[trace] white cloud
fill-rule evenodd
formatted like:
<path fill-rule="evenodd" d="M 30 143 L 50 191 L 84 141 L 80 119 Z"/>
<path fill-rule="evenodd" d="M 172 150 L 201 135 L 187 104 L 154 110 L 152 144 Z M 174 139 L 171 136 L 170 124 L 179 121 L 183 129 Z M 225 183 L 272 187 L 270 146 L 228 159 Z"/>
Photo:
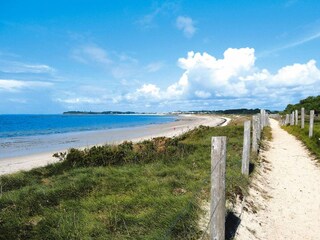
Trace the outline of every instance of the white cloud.
<path fill-rule="evenodd" d="M 235 49 L 229 48 L 224 53 L 224 59 L 218 59 L 206 53 L 199 53 L 189 52 L 187 58 L 180 58 L 178 61 L 180 67 L 186 71 L 182 77 L 188 82 L 188 95 L 195 95 L 199 97 L 199 93 L 195 94 L 196 91 L 209 92 L 213 96 L 221 97 L 224 96 L 243 95 L 247 94 L 247 90 L 245 87 L 244 82 L 239 79 L 242 75 L 251 71 L 254 65 L 255 60 L 254 49 L 249 48 Z"/>
<path fill-rule="evenodd" d="M 50 73 L 55 71 L 55 69 L 47 65 L 42 64 L 36 65 L 25 64 L 25 65 L 20 66 L 25 69 L 20 71 L 23 72 L 39 73 Z"/>
<path fill-rule="evenodd" d="M 25 104 L 29 101 L 27 99 L 19 98 L 10 98 L 7 100 L 14 103 Z"/>
<path fill-rule="evenodd" d="M 320 38 L 319 24 L 318 20 L 315 24 L 316 25 L 310 34 L 305 34 L 305 35 L 300 37 L 295 40 L 283 45 L 283 46 L 278 47 L 268 50 L 262 51 L 259 55 L 261 56 L 259 57 L 264 57 L 270 55 L 270 54 L 279 52 L 284 50 L 293 48 L 304 44 L 318 39 Z M 295 37 L 297 35 L 301 35 L 299 33 L 295 33 Z"/>
<path fill-rule="evenodd" d="M 156 85 L 152 84 L 144 84 L 141 88 L 137 90 L 137 93 L 143 95 L 148 95 L 154 98 L 160 98 L 160 87 L 159 89 Z"/>
<path fill-rule="evenodd" d="M 0 60 L 0 72 L 9 73 L 33 73 L 37 74 L 42 73 L 51 73 L 55 72 L 55 69 L 47 65 L 43 64 L 29 64 L 20 62 L 12 61 Z"/>
<path fill-rule="evenodd" d="M 146 66 L 147 73 L 148 72 L 150 72 L 151 73 L 159 71 L 164 65 L 163 62 L 154 62 L 149 64 Z"/>
<path fill-rule="evenodd" d="M 195 91 L 195 95 L 200 98 L 207 98 L 211 97 L 211 93 L 204 91 Z"/>
<path fill-rule="evenodd" d="M 102 99 L 97 98 L 83 97 L 77 97 L 75 98 L 65 98 L 67 99 L 59 98 L 55 99 L 55 101 L 68 104 L 85 104 L 83 103 L 92 104 L 98 104 L 103 102 Z"/>
<path fill-rule="evenodd" d="M 194 21 L 189 17 L 179 16 L 176 20 L 176 27 L 180 30 L 182 30 L 185 36 L 189 38 L 190 38 L 195 34 L 196 30 Z"/>
<path fill-rule="evenodd" d="M 148 101 L 159 101 L 162 93 L 160 92 L 160 88 L 153 84 L 144 84 L 139 88 L 135 91 L 136 92 L 126 94 L 124 98 L 125 99 L 129 101 L 136 101 L 141 98 L 148 98 Z"/>
<path fill-rule="evenodd" d="M 28 89 L 41 88 L 45 87 L 45 88 L 53 86 L 53 83 L 37 81 L 25 81 L 9 79 L 0 79 L 0 91 L 15 92 L 19 91 L 23 89 Z"/>
<path fill-rule="evenodd" d="M 253 48 L 244 48 L 236 49 L 230 48 L 225 51 L 222 59 L 217 59 L 213 56 L 207 53 L 199 53 L 189 52 L 186 58 L 179 58 L 178 65 L 185 71 L 177 82 L 170 85 L 165 89 L 160 89 L 156 84 L 144 84 L 134 92 L 126 95 L 123 99 L 134 101 L 142 100 L 144 104 L 151 103 L 157 103 L 162 105 L 167 102 L 184 101 L 185 104 L 193 101 L 206 99 L 206 102 L 215 101 L 214 104 L 218 104 L 217 100 L 224 99 L 226 103 L 230 101 L 230 105 L 225 105 L 224 108 L 235 107 L 238 103 L 238 107 L 260 107 L 264 104 L 269 103 L 277 107 L 287 104 L 290 100 L 299 96 L 303 97 L 314 94 L 320 91 L 320 71 L 314 59 L 306 63 L 297 63 L 280 68 L 277 72 L 272 73 L 266 69 L 260 70 L 255 64 L 255 52 Z"/>
<path fill-rule="evenodd" d="M 311 60 L 305 64 L 295 64 L 281 68 L 271 79 L 270 83 L 278 87 L 281 86 L 298 86 L 314 84 L 320 80 L 320 70 L 317 68 L 315 60 Z"/>
<path fill-rule="evenodd" d="M 115 53 L 115 54 L 121 63 L 122 62 L 134 64 L 138 64 L 139 61 L 135 58 L 125 53 L 119 53 L 121 54 Z"/>
<path fill-rule="evenodd" d="M 292 48 L 306 43 L 317 39 L 320 38 L 320 32 L 317 32 L 313 34 L 305 37 L 301 39 L 294 42 L 288 44 L 284 46 L 273 50 L 273 52 L 274 52 L 286 49 Z"/>
<path fill-rule="evenodd" d="M 105 71 L 110 73 L 114 78 L 124 78 L 135 75 L 138 71 L 138 67 L 139 61 L 135 58 L 125 53 L 118 53 L 114 51 L 108 52 L 100 46 L 92 45 L 86 45 L 76 48 L 71 51 L 70 57 L 77 61 L 81 63 L 90 65 L 101 69 Z"/>
<path fill-rule="evenodd" d="M 146 28 L 151 28 L 153 26 L 153 22 L 156 17 L 160 12 L 161 10 L 162 9 L 158 8 L 156 9 L 152 12 L 144 16 L 137 21 L 138 24 L 142 27 L 148 29 Z"/>
<path fill-rule="evenodd" d="M 91 85 L 76 85 L 78 86 L 71 87 L 70 90 L 64 91 L 56 91 L 53 95 L 52 97 L 53 101 L 61 103 L 61 104 L 66 106 L 66 105 L 70 106 L 74 105 L 78 106 L 81 105 L 85 106 L 86 104 L 91 105 L 101 105 L 105 104 L 109 101 L 110 103 L 111 99 L 109 96 L 110 96 L 110 92 L 107 88 L 103 86 Z"/>
<path fill-rule="evenodd" d="M 156 5 L 151 12 L 143 16 L 135 22 L 143 28 L 145 29 L 149 29 L 154 27 L 155 25 L 156 27 L 155 20 L 159 15 L 166 13 L 171 13 L 175 11 L 175 10 L 178 6 L 178 4 L 173 1 L 166 1 L 160 5 Z"/>
<path fill-rule="evenodd" d="M 88 63 L 91 61 L 107 65 L 113 62 L 109 58 L 106 51 L 103 49 L 97 46 L 93 45 L 87 45 L 79 48 L 74 49 L 71 53 L 71 57 L 76 60 L 83 63 Z"/>

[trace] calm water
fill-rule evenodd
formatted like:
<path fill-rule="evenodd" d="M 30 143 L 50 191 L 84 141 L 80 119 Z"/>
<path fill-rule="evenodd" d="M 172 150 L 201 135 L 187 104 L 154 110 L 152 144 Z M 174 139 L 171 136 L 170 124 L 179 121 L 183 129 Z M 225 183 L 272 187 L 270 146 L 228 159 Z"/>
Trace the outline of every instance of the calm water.
<path fill-rule="evenodd" d="M 175 121 L 176 117 L 172 116 L 138 115 L 66 115 L 58 114 L 56 115 L 0 115 L 0 138 L 12 138 L 28 136 L 32 136 L 62 133 L 109 129 L 129 127 L 163 123 Z"/>

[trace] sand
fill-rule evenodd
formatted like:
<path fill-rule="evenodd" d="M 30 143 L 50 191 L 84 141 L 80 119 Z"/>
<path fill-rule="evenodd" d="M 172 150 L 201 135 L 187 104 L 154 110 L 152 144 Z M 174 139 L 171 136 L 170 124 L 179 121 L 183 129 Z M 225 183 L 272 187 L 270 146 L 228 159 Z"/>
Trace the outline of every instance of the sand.
<path fill-rule="evenodd" d="M 277 121 L 271 120 L 273 138 L 268 149 L 262 152 L 262 162 L 257 174 L 252 182 L 250 190 L 250 195 L 245 201 L 244 206 L 249 210 L 243 212 L 241 218 L 241 222 L 236 235 L 237 240 L 261 239 L 268 240 L 280 239 L 301 240 L 315 240 L 320 238 L 320 168 L 300 141 L 280 128 Z"/>
<path fill-rule="evenodd" d="M 112 144 L 117 144 L 126 140 L 135 142 L 161 136 L 172 137 L 177 136 L 192 129 L 201 125 L 208 126 L 226 125 L 230 120 L 230 119 L 217 116 L 195 115 L 181 115 L 179 121 L 171 122 L 171 123 L 147 125 L 142 127 L 126 128 L 101 131 L 95 131 L 70 134 L 56 137 L 42 137 L 42 139 L 36 141 L 39 146 L 33 146 L 43 151 L 32 154 L 32 153 L 25 154 L 22 150 L 23 156 L 9 157 L 0 159 L 0 175 L 12 173 L 22 170 L 29 170 L 36 167 L 40 167 L 51 163 L 58 162 L 57 158 L 51 157 L 55 152 L 66 151 L 71 147 L 85 148 L 93 145 Z M 55 148 L 50 150 L 44 150 L 51 145 L 55 145 Z M 25 147 L 22 140 L 22 144 L 21 148 Z M 72 145 L 66 145 L 66 143 L 74 144 Z"/>

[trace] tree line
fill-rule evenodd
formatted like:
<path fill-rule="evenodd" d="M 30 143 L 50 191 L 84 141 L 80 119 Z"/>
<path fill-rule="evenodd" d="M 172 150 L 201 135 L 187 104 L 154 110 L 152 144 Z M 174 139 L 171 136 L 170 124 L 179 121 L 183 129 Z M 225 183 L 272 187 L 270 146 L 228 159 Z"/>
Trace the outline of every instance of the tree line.
<path fill-rule="evenodd" d="M 316 96 L 310 96 L 306 98 L 299 101 L 299 103 L 295 104 L 288 104 L 284 111 L 284 113 L 290 113 L 295 110 L 298 109 L 305 108 L 306 113 L 307 112 L 310 112 L 310 110 L 315 110 L 315 112 L 317 115 L 320 111 L 320 95 Z"/>

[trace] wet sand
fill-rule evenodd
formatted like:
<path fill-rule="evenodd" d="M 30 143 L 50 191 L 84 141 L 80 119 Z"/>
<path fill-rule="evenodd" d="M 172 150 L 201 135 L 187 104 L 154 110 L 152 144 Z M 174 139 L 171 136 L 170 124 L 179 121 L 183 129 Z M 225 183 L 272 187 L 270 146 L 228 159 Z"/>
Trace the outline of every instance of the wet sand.
<path fill-rule="evenodd" d="M 177 136 L 192 129 L 201 125 L 210 126 L 216 126 L 227 123 L 228 119 L 219 116 L 181 115 L 178 121 L 162 124 L 155 124 L 137 127 L 106 130 L 58 134 L 34 137 L 23 137 L 16 139 L 14 143 L 9 143 L 1 146 L 0 167 L 0 175 L 16 172 L 22 170 L 29 170 L 36 167 L 44 166 L 51 163 L 57 162 L 59 160 L 51 156 L 56 152 L 65 151 L 70 148 L 83 148 L 90 147 L 94 145 L 113 144 L 117 144 L 126 140 L 135 142 L 162 136 L 170 137 Z"/>

